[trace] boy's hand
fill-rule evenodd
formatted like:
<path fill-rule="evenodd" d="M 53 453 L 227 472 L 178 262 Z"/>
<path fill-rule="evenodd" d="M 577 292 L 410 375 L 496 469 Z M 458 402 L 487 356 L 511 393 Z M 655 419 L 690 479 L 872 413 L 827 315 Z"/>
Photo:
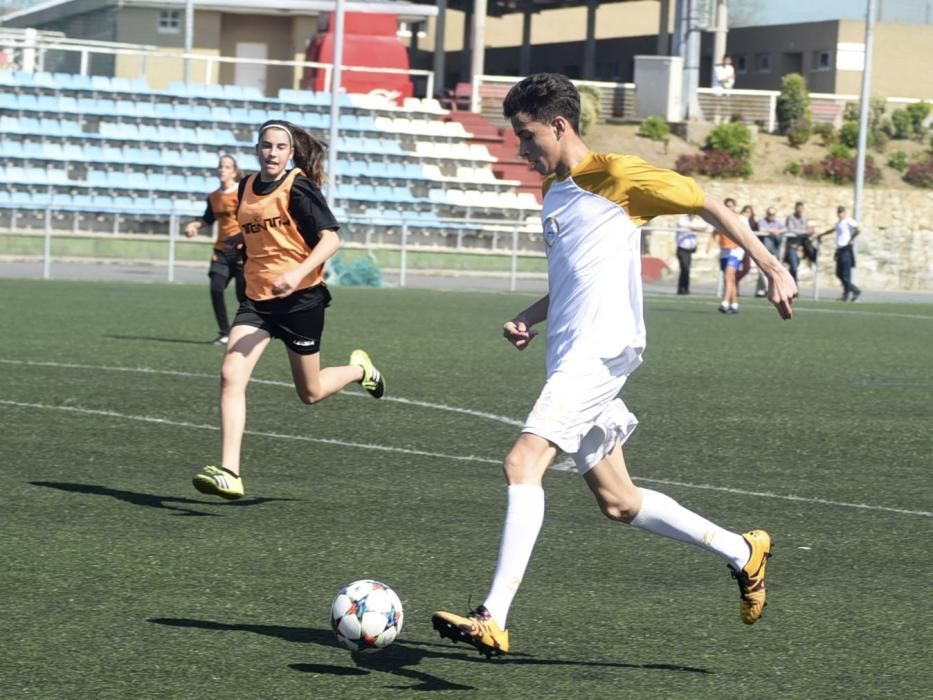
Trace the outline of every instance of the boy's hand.
<path fill-rule="evenodd" d="M 538 332 L 528 327 L 526 323 L 523 319 L 514 319 L 505 323 L 503 327 L 503 336 L 520 351 L 525 349 Z"/>

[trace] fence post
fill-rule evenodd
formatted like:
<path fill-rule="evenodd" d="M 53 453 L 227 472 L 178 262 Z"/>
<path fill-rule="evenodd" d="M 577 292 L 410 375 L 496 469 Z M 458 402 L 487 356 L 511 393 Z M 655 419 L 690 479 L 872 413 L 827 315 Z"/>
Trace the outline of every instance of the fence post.
<path fill-rule="evenodd" d="M 519 231 L 517 226 L 513 228 L 512 237 L 511 265 L 510 276 L 510 291 L 514 293 L 517 289 L 517 261 L 518 257 L 517 253 L 518 249 L 518 243 Z"/>
<path fill-rule="evenodd" d="M 399 287 L 406 287 L 407 261 L 407 249 L 408 227 L 407 222 L 403 221 L 401 235 L 400 264 L 400 268 Z"/>
<path fill-rule="evenodd" d="M 777 94 L 773 93 L 769 97 L 769 106 L 768 125 L 767 127 L 768 133 L 774 133 L 776 129 L 776 108 Z"/>
<path fill-rule="evenodd" d="M 51 220 L 52 214 L 50 205 L 45 209 L 44 224 L 45 222 L 44 234 L 43 257 L 43 279 L 47 280 L 51 278 L 51 253 L 52 231 Z"/>
<path fill-rule="evenodd" d="M 170 216 L 169 223 L 169 240 L 168 263 L 167 282 L 174 282 L 174 277 L 175 257 L 177 218 L 177 214 L 173 211 Z"/>

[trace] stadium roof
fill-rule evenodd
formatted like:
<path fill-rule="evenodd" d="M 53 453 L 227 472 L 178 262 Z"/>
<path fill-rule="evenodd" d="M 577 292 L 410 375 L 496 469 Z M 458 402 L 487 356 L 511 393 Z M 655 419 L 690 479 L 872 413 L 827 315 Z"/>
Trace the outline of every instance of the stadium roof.
<path fill-rule="evenodd" d="M 80 14 L 107 7 L 123 7 L 127 6 L 169 8 L 186 6 L 188 0 L 49 0 L 0 16 L 0 24 L 15 21 L 16 26 L 49 22 L 71 15 Z M 265 0 L 261 3 L 251 0 L 191 0 L 196 9 L 248 14 L 275 14 L 298 15 L 318 14 L 333 11 L 336 7 L 336 0 Z M 437 16 L 437 8 L 433 2 L 426 5 L 406 2 L 353 0 L 343 3 L 347 12 L 395 13 L 403 18 L 421 18 Z"/>
<path fill-rule="evenodd" d="M 569 7 L 579 7 L 588 5 L 587 0 L 487 0 L 487 16 L 501 17 L 509 14 L 522 13 L 529 7 L 532 12 Z M 447 0 L 447 8 L 463 11 L 471 11 L 475 4 L 475 0 Z M 436 5 L 436 0 L 410 0 L 418 4 Z M 612 2 L 629 2 L 633 0 L 608 0 Z"/>

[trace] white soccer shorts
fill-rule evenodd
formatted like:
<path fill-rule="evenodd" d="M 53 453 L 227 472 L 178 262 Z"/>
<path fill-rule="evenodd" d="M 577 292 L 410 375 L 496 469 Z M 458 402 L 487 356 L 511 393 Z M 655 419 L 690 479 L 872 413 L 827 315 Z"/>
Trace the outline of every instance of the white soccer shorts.
<path fill-rule="evenodd" d="M 553 443 L 573 459 L 579 473 L 584 474 L 598 464 L 613 448 L 617 439 L 624 443 L 636 428 L 638 421 L 618 395 L 633 368 L 630 358 L 613 362 L 595 360 L 584 366 L 577 365 L 571 370 L 558 370 L 549 377 L 534 407 L 525 422 L 521 431 L 537 435 Z"/>

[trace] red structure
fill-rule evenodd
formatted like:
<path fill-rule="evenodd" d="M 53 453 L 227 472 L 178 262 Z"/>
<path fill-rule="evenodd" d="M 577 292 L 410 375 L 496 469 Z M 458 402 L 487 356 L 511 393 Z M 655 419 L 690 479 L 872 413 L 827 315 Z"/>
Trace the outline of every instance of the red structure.
<path fill-rule="evenodd" d="M 397 36 L 398 23 L 396 15 L 346 12 L 344 24 L 343 65 L 401 69 L 408 70 L 410 66 L 407 48 Z M 400 104 L 404 98 L 413 96 L 413 86 L 407 74 L 352 71 L 342 70 L 341 87 L 347 93 L 366 94 L 376 90 L 392 95 Z M 334 30 L 336 23 L 334 12 L 321 21 L 321 31 L 310 41 L 306 54 L 306 61 L 333 63 L 335 36 Z M 326 69 L 307 69 L 300 84 L 303 89 L 321 91 L 330 89 L 326 82 Z"/>

